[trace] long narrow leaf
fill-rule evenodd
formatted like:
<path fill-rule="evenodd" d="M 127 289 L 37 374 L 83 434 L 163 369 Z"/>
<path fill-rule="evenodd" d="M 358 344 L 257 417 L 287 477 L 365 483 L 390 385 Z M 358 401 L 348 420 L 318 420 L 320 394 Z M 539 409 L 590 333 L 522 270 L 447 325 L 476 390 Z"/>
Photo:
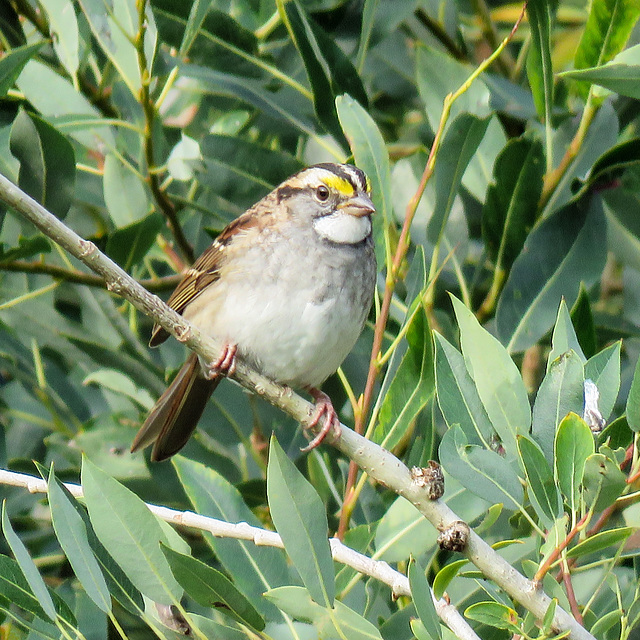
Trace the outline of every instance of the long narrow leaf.
<path fill-rule="evenodd" d="M 88 542 L 85 524 L 64 491 L 56 477 L 52 466 L 48 478 L 48 495 L 54 529 L 61 546 L 78 579 L 91 599 L 103 612 L 107 613 L 111 612 L 111 600 L 107 584 L 97 561 L 93 554 Z"/>
<path fill-rule="evenodd" d="M 9 520 L 6 510 L 6 502 L 3 502 L 2 509 L 2 528 L 6 539 L 32 591 L 49 620 L 55 622 L 57 618 L 56 610 L 51 596 L 46 586 L 25 546 L 15 532 Z"/>
<path fill-rule="evenodd" d="M 324 505 L 313 487 L 296 468 L 286 455 L 274 437 L 271 438 L 267 477 L 267 493 L 272 517 L 277 530 L 281 536 L 286 550 L 292 560 L 311 596 L 317 603 L 327 607 L 333 607 L 335 588 L 333 564 L 328 538 L 328 528 Z"/>

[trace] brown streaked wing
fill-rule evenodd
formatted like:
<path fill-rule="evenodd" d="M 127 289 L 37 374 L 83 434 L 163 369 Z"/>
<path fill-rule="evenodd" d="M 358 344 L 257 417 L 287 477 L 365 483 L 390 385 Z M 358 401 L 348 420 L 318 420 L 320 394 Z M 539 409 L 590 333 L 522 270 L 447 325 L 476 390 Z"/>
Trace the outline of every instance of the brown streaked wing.
<path fill-rule="evenodd" d="M 216 240 L 211 246 L 206 249 L 186 273 L 169 298 L 167 304 L 181 315 L 187 306 L 191 302 L 209 285 L 216 281 L 219 276 L 219 269 L 222 251 L 221 250 L 222 245 Z M 156 324 L 153 329 L 149 345 L 153 347 L 158 345 L 165 341 L 169 335 L 161 326 Z"/>
<path fill-rule="evenodd" d="M 260 221 L 264 216 L 256 214 L 256 207 L 264 208 L 265 199 L 227 225 L 212 244 L 200 256 L 189 270 L 168 299 L 167 304 L 178 313 L 182 314 L 187 306 L 208 286 L 215 282 L 219 277 L 220 264 L 224 258 L 224 250 L 234 236 L 238 233 L 257 226 L 261 226 Z M 165 341 L 169 335 L 160 325 L 154 325 L 149 345 L 153 347 L 158 345 Z"/>

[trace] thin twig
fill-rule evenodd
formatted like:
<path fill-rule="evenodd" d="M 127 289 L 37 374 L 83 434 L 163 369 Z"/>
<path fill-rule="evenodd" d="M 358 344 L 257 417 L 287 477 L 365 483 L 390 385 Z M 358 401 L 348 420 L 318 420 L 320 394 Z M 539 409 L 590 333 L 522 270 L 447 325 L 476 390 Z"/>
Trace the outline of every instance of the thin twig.
<path fill-rule="evenodd" d="M 214 361 L 222 351 L 223 345 L 220 341 L 204 335 L 156 296 L 147 291 L 92 243 L 83 239 L 5 177 L 0 174 L 0 199 L 74 256 L 107 280 L 109 290 L 122 296 L 196 353 L 206 362 Z M 369 476 L 412 503 L 440 532 L 462 521 L 443 501 L 429 499 L 424 486 L 416 480 L 404 463 L 389 452 L 341 424 L 341 435 L 332 445 L 355 462 Z M 464 554 L 485 575 L 539 619 L 543 618 L 551 602 L 550 598 L 533 582 L 522 575 L 473 531 L 469 530 Z M 233 378 L 246 388 L 260 395 L 304 425 L 309 425 L 315 412 L 315 406 L 297 394 L 261 374 L 239 359 Z M 594 640 L 593 636 L 587 631 L 567 612 L 557 606 L 553 624 L 559 632 L 567 631 L 576 640 Z M 312 430 L 318 431 L 324 425 L 316 425 Z"/>
<path fill-rule="evenodd" d="M 571 576 L 568 566 L 562 567 L 563 581 L 573 616 L 581 624 L 583 624 L 583 620 L 575 594 L 571 580 Z"/>
<path fill-rule="evenodd" d="M 467 53 L 461 49 L 451 36 L 450 37 L 442 25 L 428 14 L 422 7 L 415 10 L 415 16 L 422 24 L 447 50 L 455 59 L 462 61 L 468 61 Z"/>
<path fill-rule="evenodd" d="M 567 535 L 563 541 L 559 544 L 539 568 L 534 577 L 534 581 L 540 582 L 552 566 L 558 559 L 560 555 L 567 547 L 576 535 L 582 531 L 586 525 L 590 514 L 589 513 L 585 515 Z"/>
<path fill-rule="evenodd" d="M 428 182 L 433 174 L 438 153 L 444 136 L 444 132 L 453 103 L 468 90 L 475 79 L 489 67 L 505 48 L 515 34 L 525 14 L 526 4 L 525 1 L 520 16 L 509 34 L 491 56 L 482 62 L 456 92 L 446 96 L 438 128 L 418 187 L 407 206 L 404 220 L 391 268 L 387 274 L 382 302 L 375 328 L 369 368 L 362 401 L 356 414 L 355 431 L 361 435 L 364 431 L 364 424 L 367 419 L 373 398 L 375 387 L 381 368 L 380 355 L 392 300 L 402 264 L 407 254 L 410 244 L 410 229 L 419 204 Z M 356 465 L 352 462 L 349 468 L 337 536 L 342 538 L 346 532 L 357 495 L 354 491 L 358 472 Z M 435 291 L 434 285 L 427 290 L 426 305 L 431 304 Z M 436 269 L 432 263 L 428 281 L 434 280 Z"/>
<path fill-rule="evenodd" d="M 153 196 L 160 210 L 166 218 L 171 231 L 177 245 L 189 264 L 193 263 L 195 256 L 191 245 L 182 231 L 175 207 L 161 186 L 155 163 L 154 142 L 154 123 L 156 115 L 156 107 L 150 95 L 150 87 L 151 77 L 147 68 L 148 64 L 144 45 L 147 28 L 146 19 L 146 0 L 137 0 L 139 24 L 138 32 L 134 42 L 136 50 L 141 81 L 139 100 L 144 114 L 144 131 L 143 138 L 145 157 L 147 168 L 147 181 Z"/>
<path fill-rule="evenodd" d="M 101 276 L 90 274 L 77 270 L 71 270 L 55 265 L 47 264 L 43 262 L 35 262 L 17 260 L 0 264 L 0 271 L 4 271 L 45 275 L 67 282 L 106 289 L 107 287 L 105 280 Z M 150 278 L 138 280 L 139 284 L 148 290 L 154 292 L 172 291 L 182 279 L 183 275 L 177 274 L 158 278 Z"/>

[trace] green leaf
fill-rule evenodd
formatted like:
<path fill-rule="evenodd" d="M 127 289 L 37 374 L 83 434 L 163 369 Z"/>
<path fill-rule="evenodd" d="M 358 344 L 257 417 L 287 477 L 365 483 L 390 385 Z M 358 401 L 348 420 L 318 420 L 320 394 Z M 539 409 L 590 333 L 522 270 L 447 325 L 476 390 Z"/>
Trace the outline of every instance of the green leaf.
<path fill-rule="evenodd" d="M 597 350 L 597 341 L 595 324 L 592 312 L 588 293 L 583 283 L 581 283 L 578 297 L 571 309 L 570 316 L 578 341 L 580 347 L 587 358 L 593 357 Z"/>
<path fill-rule="evenodd" d="M 442 439 L 439 450 L 440 461 L 446 471 L 460 482 L 463 486 L 476 495 L 493 504 L 498 503 L 503 503 L 506 509 L 517 510 L 522 506 L 524 496 L 522 486 L 518 477 L 506 460 L 496 453 L 473 445 L 469 445 L 461 428 L 455 425 L 447 431 Z"/>
<path fill-rule="evenodd" d="M 183 57 L 187 55 L 199 32 L 208 14 L 212 4 L 212 0 L 195 0 L 191 6 L 187 23 L 183 31 L 183 35 L 179 51 L 180 56 Z"/>
<path fill-rule="evenodd" d="M 47 621 L 51 619 L 48 612 L 46 613 L 43 607 L 52 600 L 57 614 L 70 624 L 75 625 L 75 617 L 64 600 L 54 592 L 47 590 L 47 594 L 42 601 L 39 594 L 36 598 L 18 562 L 4 555 L 0 555 L 0 601 L 6 599 L 7 604 L 18 606 L 41 620 Z"/>
<path fill-rule="evenodd" d="M 534 403 L 532 429 L 531 433 L 534 439 L 540 446 L 548 463 L 553 464 L 554 443 L 558 426 L 563 418 L 570 412 L 582 414 L 584 399 L 584 372 L 583 365 L 579 357 L 572 351 L 563 354 L 552 362 L 547 373 L 540 386 Z"/>
<path fill-rule="evenodd" d="M 380 410 L 378 424 L 375 431 L 375 441 L 390 450 L 403 438 L 413 422 L 434 394 L 434 376 L 432 343 L 429 323 L 423 311 L 420 307 L 415 314 L 407 332 L 408 347 L 383 400 Z"/>
<path fill-rule="evenodd" d="M 174 179 L 187 182 L 193 179 L 196 169 L 201 168 L 203 161 L 200 146 L 197 141 L 182 132 L 180 141 L 174 145 L 167 160 L 167 169 L 169 173 Z"/>
<path fill-rule="evenodd" d="M 601 453 L 595 453 L 586 459 L 583 480 L 585 491 L 585 501 L 588 508 L 598 512 L 610 505 L 619 497 L 626 486 L 626 478 L 617 461 Z"/>
<path fill-rule="evenodd" d="M 111 612 L 111 599 L 105 579 L 88 542 L 86 527 L 83 520 L 70 500 L 55 475 L 52 464 L 48 477 L 48 496 L 53 526 L 61 546 L 73 570 L 86 593 L 101 611 L 107 613 Z"/>
<path fill-rule="evenodd" d="M 137 99 L 142 84 L 135 43 L 139 27 L 137 6 L 135 0 L 119 0 L 113 3 L 106 0 L 80 0 L 79 4 L 91 28 L 93 35 L 133 95 Z M 144 49 L 146 60 L 146 71 L 151 73 L 156 48 L 157 32 L 150 4 L 146 10 L 145 16 Z"/>
<path fill-rule="evenodd" d="M 120 371 L 115 369 L 100 369 L 91 373 L 84 379 L 83 384 L 96 384 L 122 395 L 129 397 L 146 410 L 151 410 L 155 403 L 153 399 L 147 390 L 139 387 L 127 376 Z"/>
<path fill-rule="evenodd" d="M 402 498 L 397 498 L 390 506 L 376 528 L 374 547 L 382 560 L 389 562 L 395 562 L 406 561 L 411 555 L 422 556 L 435 546 L 437 539 L 437 532 L 415 507 Z"/>
<path fill-rule="evenodd" d="M 21 110 L 15 120 L 11 129 L 10 148 L 13 155 L 20 163 L 19 179 L 18 183 L 20 187 L 59 218 L 64 218 L 68 211 L 74 196 L 75 184 L 75 158 L 72 146 L 63 136 L 46 122 Z"/>
<path fill-rule="evenodd" d="M 428 582 L 425 576 L 425 572 L 420 563 L 413 559 L 409 563 L 408 574 L 413 602 L 420 619 L 431 638 L 441 639 L 442 635 L 440 627 L 440 621 L 436 612 Z"/>
<path fill-rule="evenodd" d="M 13 86 L 25 65 L 41 48 L 44 44 L 44 41 L 20 46 L 4 52 L 3 56 L 0 60 L 0 97 L 4 97 Z"/>
<path fill-rule="evenodd" d="M 284 123 L 289 127 L 309 135 L 314 135 L 314 119 L 308 115 L 305 109 L 306 105 L 300 95 L 293 92 L 285 90 L 275 93 L 270 92 L 263 81 L 214 70 L 210 68 L 193 64 L 179 64 L 180 75 L 195 81 L 202 86 L 201 90 L 206 94 L 229 96 L 239 99 L 244 103 L 252 105 L 266 115 Z"/>
<path fill-rule="evenodd" d="M 78 23 L 73 4 L 70 0 L 39 0 L 47 15 L 50 30 L 53 40 L 54 49 L 61 63 L 72 78 L 76 75 L 79 65 L 79 34 Z"/>
<path fill-rule="evenodd" d="M 599 618 L 591 628 L 590 631 L 593 636 L 598 638 L 602 638 L 606 637 L 607 632 L 615 626 L 620 625 L 624 612 L 618 609 L 610 611 Z"/>
<path fill-rule="evenodd" d="M 602 241 L 606 233 L 605 222 L 601 201 L 597 196 L 574 200 L 539 223 L 528 236 L 522 251 L 516 260 L 500 297 L 496 313 L 496 324 L 499 337 L 510 352 L 523 351 L 543 336 L 553 324 L 558 302 L 563 295 L 571 305 L 576 298 L 582 281 L 589 288 L 600 276 L 606 260 L 606 243 Z"/>
<path fill-rule="evenodd" d="M 597 533 L 568 550 L 566 556 L 568 558 L 575 558 L 579 557 L 600 551 L 613 545 L 616 545 L 626 540 L 637 528 L 632 527 L 622 527 Z"/>
<path fill-rule="evenodd" d="M 547 359 L 547 370 L 548 372 L 553 362 L 567 352 L 573 351 L 584 365 L 586 361 L 576 334 L 566 303 L 563 299 L 560 303 L 557 317 L 552 336 L 552 347 Z"/>
<path fill-rule="evenodd" d="M 531 421 L 531 413 L 528 397 L 519 371 L 515 364 L 499 341 L 480 326 L 474 315 L 458 300 L 452 296 L 452 302 L 459 327 L 462 350 L 467 368 L 475 383 L 479 394 L 493 427 L 498 434 L 508 455 L 512 456 L 516 454 L 515 434 L 528 432 Z"/>
<path fill-rule="evenodd" d="M 265 593 L 265 597 L 286 613 L 296 619 L 311 623 L 319 638 L 324 638 L 328 640 L 348 638 L 352 640 L 382 640 L 380 633 L 374 625 L 340 601 L 335 601 L 335 608 L 331 610 L 316 604 L 310 597 L 306 589 L 295 586 L 288 586 L 271 590 Z"/>
<path fill-rule="evenodd" d="M 535 511 L 545 528 L 550 529 L 562 511 L 562 502 L 559 491 L 556 486 L 553 473 L 542 451 L 536 443 L 525 435 L 518 435 L 518 448 L 527 479 L 529 490 L 528 494 Z"/>
<path fill-rule="evenodd" d="M 563 72 L 558 75 L 580 81 L 580 84 L 589 83 L 598 85 L 621 95 L 636 99 L 640 98 L 640 89 L 638 83 L 640 79 L 640 64 L 637 64 L 640 52 L 640 44 L 621 53 L 609 63 L 601 66 Z"/>
<path fill-rule="evenodd" d="M 44 236 L 40 235 L 28 237 L 19 236 L 18 240 L 18 245 L 7 249 L 0 245 L 0 262 L 8 262 L 28 258 L 41 253 L 50 253 L 51 249 L 51 244 Z"/>
<path fill-rule="evenodd" d="M 577 514 L 580 504 L 580 489 L 583 479 L 585 463 L 588 457 L 595 453 L 594 437 L 587 423 L 574 413 L 569 413 L 560 423 L 555 440 L 555 465 L 558 484 L 572 512 Z"/>
<path fill-rule="evenodd" d="M 148 216 L 150 209 L 150 201 L 145 187 L 140 177 L 132 171 L 114 154 L 108 154 L 105 159 L 103 184 L 104 190 L 104 200 L 111 218 L 116 228 L 123 227 L 139 221 Z"/>
<path fill-rule="evenodd" d="M 193 62 L 221 70 L 231 70 L 238 75 L 255 76 L 265 67 L 265 62 L 258 57 L 258 40 L 252 31 L 255 27 L 240 23 L 244 14 L 242 10 L 230 12 L 228 8 L 211 6 L 210 0 L 200 0 L 191 4 L 164 1 L 153 2 L 153 10 L 158 26 L 160 40 L 164 45 L 179 49 L 178 59 L 188 59 Z M 189 96 L 184 96 L 185 100 L 190 100 Z"/>
<path fill-rule="evenodd" d="M 618 396 L 620 385 L 620 360 L 621 342 L 617 341 L 590 358 L 585 365 L 585 378 L 593 381 L 598 388 L 600 396 L 599 401 L 599 408 L 602 415 L 606 420 L 612 412 Z"/>
<path fill-rule="evenodd" d="M 347 94 L 354 98 L 364 109 L 369 109 L 369 102 L 363 82 L 348 56 L 344 52 L 335 38 L 322 29 L 315 20 L 308 20 L 317 45 L 330 75 L 335 94 Z"/>
<path fill-rule="evenodd" d="M 626 406 L 627 421 L 631 429 L 636 433 L 640 431 L 640 359 L 638 359 L 628 396 Z"/>
<path fill-rule="evenodd" d="M 434 330 L 435 348 L 435 375 L 438 404 L 448 427 L 458 424 L 464 432 L 469 444 L 483 444 L 488 447 L 495 434 L 472 378 L 466 368 L 463 357 L 447 340 Z"/>
<path fill-rule="evenodd" d="M 552 627 L 555 614 L 558 604 L 558 600 L 555 598 L 550 602 L 543 619 L 542 630 L 545 635 L 550 636 L 552 632 Z"/>
<path fill-rule="evenodd" d="M 133 493 L 101 470 L 85 458 L 82 467 L 82 486 L 91 522 L 98 537 L 107 550 L 126 573 L 132 583 L 146 596 L 159 603 L 169 605 L 179 601 L 182 591 L 172 574 L 169 565 L 160 548 L 160 542 L 168 543 L 158 521 L 145 504 Z"/>
<path fill-rule="evenodd" d="M 416 51 L 416 82 L 425 113 L 433 132 L 437 131 L 445 97 L 449 94 L 454 92 L 467 80 L 474 70 L 472 66 L 463 64 L 457 61 L 451 56 L 429 46 L 419 46 Z M 482 80 L 478 79 L 453 103 L 449 117 L 449 126 L 461 113 L 470 113 L 481 119 L 491 115 L 489 91 Z"/>
<path fill-rule="evenodd" d="M 497 158 L 507 143 L 507 139 L 498 116 L 494 113 L 489 118 L 485 134 L 470 161 L 462 178 L 462 186 L 480 202 L 484 204 L 488 187 L 492 180 L 494 166 Z M 510 94 L 508 99 L 512 100 L 514 96 Z"/>
<path fill-rule="evenodd" d="M 249 541 L 215 537 L 207 532 L 203 532 L 205 540 L 213 550 L 226 572 L 249 598 L 258 610 L 272 619 L 278 615 L 277 609 L 262 598 L 262 592 L 289 582 L 289 574 L 284 556 L 281 550 L 262 546 L 257 547 Z M 261 527 L 262 523 L 246 505 L 237 489 L 218 472 L 199 463 L 180 456 L 173 456 L 172 461 L 182 485 L 196 511 L 203 515 L 232 523 L 245 522 L 252 526 Z"/>
<path fill-rule="evenodd" d="M 589 15 L 579 44 L 575 54 L 574 63 L 574 69 L 582 69 L 601 66 L 610 60 L 623 49 L 640 14 L 640 5 L 634 0 L 593 0 L 590 5 Z M 586 96 L 589 86 L 580 82 L 579 87 L 580 92 Z"/>
<path fill-rule="evenodd" d="M 335 588 L 333 562 L 328 537 L 328 527 L 324 505 L 313 487 L 296 468 L 286 455 L 273 436 L 270 442 L 270 452 L 267 473 L 267 494 L 273 522 L 284 543 L 285 549 L 292 560 L 311 596 L 317 603 L 327 607 L 333 607 Z"/>
<path fill-rule="evenodd" d="M 464 612 L 465 617 L 496 628 L 509 630 L 510 632 L 519 634 L 523 631 L 519 625 L 520 620 L 515 610 L 503 604 L 496 602 L 479 602 L 467 608 Z"/>
<path fill-rule="evenodd" d="M 67 500 L 74 508 L 84 523 L 88 542 L 95 557 L 100 564 L 102 573 L 107 583 L 110 594 L 128 611 L 135 615 L 139 615 L 144 609 L 144 602 L 142 594 L 136 589 L 128 578 L 126 574 L 109 554 L 97 537 L 91 525 L 87 512 L 67 490 L 64 486 L 60 486 Z"/>
<path fill-rule="evenodd" d="M 313 93 L 314 109 L 318 119 L 326 129 L 332 135 L 339 141 L 343 142 L 343 133 L 338 121 L 333 91 L 329 77 L 325 71 L 326 63 L 319 54 L 319 46 L 308 18 L 300 5 L 295 0 L 286 3 L 278 2 L 278 8 L 283 22 L 287 27 L 291 38 L 302 58 Z"/>
<path fill-rule="evenodd" d="M 264 620 L 250 602 L 234 585 L 225 575 L 190 556 L 179 553 L 166 546 L 162 545 L 162 550 L 166 557 L 174 575 L 187 594 L 203 607 L 214 608 L 259 631 L 263 630 L 265 625 Z"/>
<path fill-rule="evenodd" d="M 18 88 L 23 92 L 26 98 L 44 117 L 61 131 L 68 130 L 70 136 L 85 146 L 91 148 L 97 144 L 104 145 L 108 148 L 115 148 L 114 134 L 108 125 L 102 124 L 103 117 L 99 110 L 95 107 L 65 78 L 46 65 L 36 60 L 30 60 L 25 66 L 17 81 Z"/>
<path fill-rule="evenodd" d="M 527 73 L 537 111 L 545 122 L 550 122 L 554 100 L 553 95 L 554 83 L 551 50 L 551 37 L 553 14 L 557 5 L 557 1 L 545 0 L 541 0 L 527 4 L 527 11 L 531 35 L 531 46 L 527 60 Z"/>
<path fill-rule="evenodd" d="M 249 206 L 294 173 L 304 167 L 297 159 L 286 153 L 266 148 L 256 143 L 228 135 L 211 134 L 204 137 L 201 143 L 201 151 L 206 173 L 200 174 L 200 180 L 218 194 L 239 204 Z"/>
<path fill-rule="evenodd" d="M 542 191 L 542 181 L 544 170 L 544 152 L 540 141 L 520 138 L 511 140 L 503 149 L 497 159 L 493 170 L 494 184 L 489 186 L 482 213 L 482 233 L 490 256 L 496 266 L 496 270 L 508 271 L 521 250 L 537 216 L 537 204 Z"/>
<path fill-rule="evenodd" d="M 545 219 L 576 199 L 586 195 L 589 190 L 580 191 L 580 185 L 585 181 L 585 176 L 589 175 L 594 163 L 617 143 L 619 130 L 619 118 L 610 102 L 604 102 L 597 111 L 574 158 L 567 167 L 541 213 L 541 219 Z M 564 122 L 559 128 L 554 130 L 552 142 L 555 158 L 563 157 L 570 139 L 577 134 L 578 123 L 570 119 Z"/>
<path fill-rule="evenodd" d="M 46 615 L 51 621 L 55 622 L 57 618 L 56 609 L 51 595 L 39 573 L 37 568 L 25 546 L 13 529 L 6 512 L 6 501 L 3 501 L 2 510 L 2 526 L 3 532 L 8 543 L 32 592 Z"/>
<path fill-rule="evenodd" d="M 104 252 L 124 269 L 129 270 L 140 262 L 147 254 L 155 242 L 156 237 L 164 225 L 163 217 L 156 212 L 154 212 L 136 222 L 118 229 L 109 235 Z"/>
<path fill-rule="evenodd" d="M 448 586 L 459 572 L 469 561 L 465 559 L 451 562 L 438 571 L 433 582 L 433 593 L 436 598 L 442 598 Z"/>
<path fill-rule="evenodd" d="M 485 134 L 489 123 L 489 119 L 481 119 L 469 114 L 460 114 L 449 126 L 442 143 L 434 171 L 434 177 L 436 188 L 436 201 L 434 211 L 427 227 L 427 238 L 434 244 L 438 244 L 443 233 L 456 196 L 460 187 L 464 173 Z"/>
<path fill-rule="evenodd" d="M 366 173 L 371 183 L 372 200 L 376 209 L 376 213 L 373 217 L 374 236 L 378 265 L 385 264 L 386 248 L 385 231 L 393 217 L 391 191 L 391 178 L 388 152 L 383 138 L 374 120 L 354 99 L 347 95 L 336 97 L 336 107 L 339 120 L 352 152 L 356 165 Z"/>
<path fill-rule="evenodd" d="M 640 138 L 631 138 L 611 147 L 597 159 L 588 175 L 585 186 L 594 189 L 611 186 L 611 184 L 625 180 L 625 174 L 629 174 L 631 178 L 635 177 L 640 166 Z M 640 56 L 640 44 L 637 52 Z"/>

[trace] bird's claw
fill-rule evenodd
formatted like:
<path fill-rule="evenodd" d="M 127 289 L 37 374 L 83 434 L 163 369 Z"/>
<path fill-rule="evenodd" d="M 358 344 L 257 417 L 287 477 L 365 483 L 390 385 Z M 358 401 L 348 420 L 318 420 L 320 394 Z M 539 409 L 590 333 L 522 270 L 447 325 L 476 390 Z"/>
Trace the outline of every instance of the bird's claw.
<path fill-rule="evenodd" d="M 237 345 L 233 344 L 225 344 L 221 353 L 217 360 L 213 362 L 208 366 L 207 377 L 212 380 L 220 376 L 233 376 L 236 369 L 236 361 Z"/>
<path fill-rule="evenodd" d="M 321 419 L 325 418 L 321 428 L 305 448 L 301 448 L 301 452 L 307 452 L 313 449 L 323 442 L 326 436 L 332 432 L 334 441 L 338 439 L 341 435 L 341 428 L 339 418 L 328 395 L 315 388 L 310 388 L 309 391 L 315 401 L 315 410 L 310 422 L 304 425 L 304 429 L 311 429 L 319 424 Z"/>

